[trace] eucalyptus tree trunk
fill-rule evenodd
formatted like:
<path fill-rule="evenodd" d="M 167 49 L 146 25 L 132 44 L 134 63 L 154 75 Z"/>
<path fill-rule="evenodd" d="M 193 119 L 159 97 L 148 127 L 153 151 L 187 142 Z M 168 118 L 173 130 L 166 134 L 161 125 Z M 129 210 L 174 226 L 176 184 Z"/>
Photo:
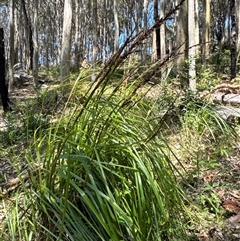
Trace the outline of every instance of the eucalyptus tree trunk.
<path fill-rule="evenodd" d="M 119 49 L 119 32 L 120 34 L 119 27 L 118 13 L 117 4 L 117 0 L 113 0 L 113 6 L 114 22 L 114 30 L 115 28 L 114 37 L 114 53 L 118 51 L 117 50 Z"/>
<path fill-rule="evenodd" d="M 236 1 L 236 23 L 237 27 L 236 25 L 237 33 L 237 51 L 238 55 L 237 58 L 237 62 L 239 61 L 240 51 L 240 1 Z"/>
<path fill-rule="evenodd" d="M 194 1 L 190 0 L 188 0 L 188 44 L 189 42 L 188 50 L 189 70 L 189 88 L 194 94 L 196 91 L 196 62 L 195 64 L 196 49 L 194 46 L 196 43 L 196 33 L 195 14 L 195 6 Z"/>
<path fill-rule="evenodd" d="M 154 32 L 153 31 L 153 36 L 152 53 L 152 61 L 157 61 L 155 60 L 160 59 L 161 55 L 160 54 L 160 28 L 156 28 Z M 159 19 L 158 4 L 158 0 L 154 0 L 153 2 L 154 12 L 154 22 L 157 22 Z"/>
<path fill-rule="evenodd" d="M 26 49 L 26 45 L 23 40 L 23 37 L 25 33 L 25 27 L 23 27 L 25 23 L 23 16 L 22 6 L 22 2 L 20 2 L 19 13 L 18 29 L 19 33 L 19 44 L 18 42 L 19 50 L 19 61 L 21 64 L 22 65 L 24 61 L 23 58 L 24 60 L 24 53 L 25 53 L 27 52 L 23 50 Z"/>
<path fill-rule="evenodd" d="M 75 0 L 75 31 L 74 48 L 74 64 L 76 69 L 78 69 L 80 65 L 80 54 L 79 37 L 80 33 L 79 28 L 79 20 L 80 8 L 79 1 L 77 0 Z"/>
<path fill-rule="evenodd" d="M 106 10 L 102 17 L 101 22 L 101 27 L 100 25 L 101 31 L 100 37 L 101 36 L 102 36 L 101 40 L 102 44 L 102 59 L 103 63 L 105 63 L 107 59 L 107 30 L 108 32 L 107 27 L 108 20 L 106 16 L 107 15 Z M 108 3 L 108 1 L 107 0 L 103 0 L 103 9 L 107 9 Z"/>
<path fill-rule="evenodd" d="M 33 60 L 33 79 L 36 87 L 38 84 L 38 64 L 39 58 L 38 35 L 38 0 L 34 0 L 34 26 L 33 41 L 34 45 Z"/>
<path fill-rule="evenodd" d="M 142 12 L 142 1 L 135 1 L 135 6 L 136 12 L 135 17 L 136 33 L 136 34 L 140 32 L 142 23 L 142 16 L 141 18 Z M 137 60 L 136 64 L 137 63 L 139 59 L 140 61 L 142 58 L 142 51 L 143 47 L 141 42 L 137 48 L 136 57 L 136 62 Z"/>
<path fill-rule="evenodd" d="M 163 58 L 165 57 L 166 53 L 166 38 L 165 23 L 160 26 L 160 57 Z M 165 14 L 166 5 L 165 0 L 161 0 L 160 3 L 160 18 L 164 18 Z"/>
<path fill-rule="evenodd" d="M 148 16 L 148 0 L 144 0 L 143 7 L 143 19 L 144 29 L 146 30 L 148 27 L 148 18 L 147 20 Z M 145 40 L 143 46 L 143 58 L 146 58 L 147 54 L 147 50 L 148 44 L 147 40 Z"/>
<path fill-rule="evenodd" d="M 15 30 L 14 22 L 15 22 L 14 16 L 15 0 L 10 0 L 9 3 L 9 11 L 10 19 L 9 17 L 10 31 L 9 49 L 9 67 L 8 65 L 9 72 L 9 76 L 8 91 L 10 92 L 12 91 L 13 83 L 14 74 L 13 71 L 14 61 L 15 55 L 14 50 L 15 50 L 14 46 L 15 40 L 14 42 Z"/>
<path fill-rule="evenodd" d="M 206 68 L 206 59 L 208 58 L 210 50 L 209 45 L 210 47 L 210 22 L 211 18 L 210 9 L 211 0 L 204 0 L 204 8 L 205 12 L 203 30 L 203 58 L 204 68 Z"/>
<path fill-rule="evenodd" d="M 188 40 L 188 13 L 187 15 L 188 9 L 188 1 L 185 1 L 182 5 L 180 9 L 177 14 L 176 33 L 176 38 L 175 47 L 178 53 L 177 59 L 176 60 L 176 64 L 178 75 L 182 73 L 185 60 L 187 58 Z M 185 83 L 182 83 L 182 85 L 185 85 Z M 192 0 L 191 0 L 189 1 L 194 1 Z"/>
<path fill-rule="evenodd" d="M 200 47 L 199 49 L 200 45 L 199 47 L 200 41 L 200 36 L 199 21 L 199 0 L 194 0 L 195 9 L 194 13 L 195 11 L 195 16 L 194 21 L 195 19 L 194 23 L 195 21 L 195 45 L 197 45 L 195 49 L 196 53 L 194 54 L 199 54 L 199 51 Z"/>
<path fill-rule="evenodd" d="M 33 36 L 31 22 L 29 16 L 27 12 L 26 4 L 24 0 L 21 0 L 23 13 L 24 18 L 25 22 L 24 26 L 25 28 L 26 38 L 27 40 L 25 44 L 26 52 L 25 56 L 26 58 L 25 63 L 26 61 L 26 70 L 29 71 L 29 69 L 33 70 Z M 27 45 L 26 43 L 28 43 L 28 47 Z"/>
<path fill-rule="evenodd" d="M 166 55 L 166 36 L 165 21 L 160 27 L 160 58 L 163 59 Z M 160 18 L 164 18 L 165 14 L 166 4 L 165 0 L 160 0 Z M 161 77 L 164 78 L 165 78 L 166 74 L 166 68 L 167 67 L 163 66 L 161 72 Z"/>
<path fill-rule="evenodd" d="M 50 53 L 49 49 L 52 47 L 50 46 L 54 44 L 52 43 L 50 43 L 50 31 L 51 27 L 50 12 L 50 8 L 49 4 L 47 4 L 47 8 L 46 10 L 47 16 L 44 20 L 46 28 L 45 39 L 45 65 L 48 70 L 49 68 L 49 61 L 51 57 L 50 58 Z M 54 34 L 53 32 L 52 34 Z"/>
<path fill-rule="evenodd" d="M 61 54 L 61 67 L 60 69 L 61 81 L 65 81 L 69 77 L 70 69 L 70 63 L 71 59 L 70 55 L 71 47 L 71 35 L 72 15 L 72 0 L 65 0 L 64 5 L 63 25 L 62 39 Z"/>
<path fill-rule="evenodd" d="M 136 15 L 135 13 L 136 18 L 135 16 L 136 33 L 138 33 L 141 29 L 142 20 L 141 16 L 142 12 L 142 8 L 143 4 L 142 6 L 142 1 L 137 1 L 139 0 L 135 1 Z"/>
<path fill-rule="evenodd" d="M 235 0 L 231 0 L 230 2 L 230 6 L 231 24 L 231 36 L 230 43 L 231 61 L 231 70 L 230 79 L 232 79 L 236 77 L 236 60 L 237 42 L 237 34 L 236 17 L 236 9 Z"/>
<path fill-rule="evenodd" d="M 14 64 L 19 62 L 19 34 L 18 25 L 20 21 L 19 15 L 20 13 L 19 14 L 19 9 L 15 7 L 14 10 L 14 27 L 15 25 L 14 30 L 15 30 L 14 35 Z"/>
<path fill-rule="evenodd" d="M 92 51 L 92 63 L 94 64 L 96 62 L 98 54 L 98 7 L 97 0 L 93 0 L 92 3 L 92 16 L 93 20 L 92 33 L 93 37 L 92 42 L 93 42 Z"/>
<path fill-rule="evenodd" d="M 92 71 L 91 80 L 94 81 L 95 81 L 96 77 L 96 68 L 95 64 L 97 60 L 98 54 L 98 7 L 97 0 L 93 0 L 92 3 L 92 16 L 93 20 L 92 33 L 92 67 Z"/>
<path fill-rule="evenodd" d="M 148 25 L 148 4 L 149 0 L 144 0 L 143 5 L 143 20 L 144 28 L 147 29 Z"/>
<path fill-rule="evenodd" d="M 8 96 L 8 89 L 6 85 L 5 76 L 5 61 L 4 38 L 4 33 L 3 28 L 0 28 L 0 92 L 3 109 L 5 112 L 11 110 L 10 106 L 9 105 L 9 101 L 10 103 Z"/>
<path fill-rule="evenodd" d="M 56 26 L 56 34 L 55 41 L 59 42 L 56 48 L 56 53 L 57 51 L 56 58 L 56 63 L 61 65 L 62 46 L 61 44 L 63 43 L 63 23 L 64 19 L 62 17 L 62 12 L 66 11 L 65 10 L 65 3 L 63 8 L 62 9 L 61 2 L 62 1 L 57 0 L 55 4 L 55 10 L 56 14 L 55 18 L 56 18 L 55 22 Z M 72 0 L 68 0 L 70 1 Z"/>

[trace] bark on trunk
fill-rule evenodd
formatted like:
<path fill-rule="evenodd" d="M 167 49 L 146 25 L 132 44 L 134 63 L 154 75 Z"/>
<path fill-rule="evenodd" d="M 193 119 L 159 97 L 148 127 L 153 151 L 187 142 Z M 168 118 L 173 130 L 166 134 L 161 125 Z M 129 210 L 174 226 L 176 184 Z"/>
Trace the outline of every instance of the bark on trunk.
<path fill-rule="evenodd" d="M 114 39 L 114 53 L 116 53 L 119 48 L 119 22 L 118 18 L 117 5 L 117 1 L 115 0 L 114 1 L 113 5 L 114 9 L 113 13 L 114 15 L 114 20 L 115 32 L 114 36 L 115 34 Z"/>
<path fill-rule="evenodd" d="M 3 108 L 4 112 L 11 110 L 10 105 L 9 107 L 8 89 L 5 80 L 5 63 L 4 46 L 4 35 L 3 28 L 0 28 L 0 91 L 2 103 Z"/>
<path fill-rule="evenodd" d="M 231 22 L 231 37 L 230 42 L 231 60 L 231 70 L 230 79 L 234 79 L 236 76 L 236 60 L 237 42 L 236 24 L 236 11 L 235 0 L 231 0 L 230 4 Z"/>
<path fill-rule="evenodd" d="M 189 71 L 189 88 L 194 94 L 196 91 L 196 60 L 195 62 L 196 54 L 196 48 L 194 47 L 196 43 L 196 32 L 195 13 L 195 8 L 194 1 L 190 0 L 188 2 L 188 51 Z"/>
<path fill-rule="evenodd" d="M 204 68 L 206 69 L 206 61 L 209 55 L 209 49 L 210 43 L 209 45 L 210 39 L 210 17 L 211 19 L 210 10 L 210 0 L 204 0 L 205 20 L 204 18 L 203 38 L 203 50 L 202 48 Z"/>
<path fill-rule="evenodd" d="M 26 32 L 28 37 L 29 47 L 29 56 L 30 54 L 29 59 L 30 57 L 29 62 L 30 60 L 29 66 L 26 66 L 27 72 L 30 68 L 31 71 L 33 68 L 33 53 L 34 49 L 33 40 L 33 36 L 31 23 L 28 16 L 26 8 L 25 2 L 26 1 L 22 0 L 22 6 L 23 8 L 24 16 L 26 23 Z"/>
<path fill-rule="evenodd" d="M 71 48 L 71 37 L 72 17 L 72 0 L 65 0 L 64 7 L 64 14 L 63 27 L 63 31 L 61 55 L 61 70 L 60 68 L 61 80 L 63 81 L 67 80 L 69 78 L 70 70 L 70 64 L 71 58 L 70 54 Z"/>
<path fill-rule="evenodd" d="M 159 27 L 155 29 L 156 38 L 155 42 L 156 40 L 156 58 L 159 59 L 161 58 L 160 47 L 160 27 Z M 158 1 L 154 1 L 154 20 L 156 23 L 159 19 L 158 6 Z"/>
<path fill-rule="evenodd" d="M 15 63 L 14 62 L 14 31 L 14 0 L 10 0 L 12 1 L 9 1 L 9 6 L 10 20 L 9 18 L 10 26 L 10 32 L 9 49 L 9 79 L 8 88 L 9 92 L 11 92 L 13 85 L 13 67 Z"/>
<path fill-rule="evenodd" d="M 33 34 L 34 40 L 34 48 L 33 63 L 34 67 L 33 72 L 33 77 L 35 86 L 39 85 L 38 84 L 38 60 L 39 56 L 38 45 L 38 0 L 35 0 L 34 3 L 34 36 Z"/>

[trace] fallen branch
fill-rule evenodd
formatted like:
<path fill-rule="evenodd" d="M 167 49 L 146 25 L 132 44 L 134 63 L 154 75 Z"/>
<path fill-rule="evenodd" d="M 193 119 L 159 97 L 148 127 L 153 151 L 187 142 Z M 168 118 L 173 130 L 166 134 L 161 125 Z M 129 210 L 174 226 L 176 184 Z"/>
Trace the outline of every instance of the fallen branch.
<path fill-rule="evenodd" d="M 240 94 L 233 94 L 229 93 L 231 94 L 221 93 L 215 93 L 213 97 L 213 102 L 215 103 L 219 103 L 235 105 L 236 107 L 236 105 L 240 105 Z"/>
<path fill-rule="evenodd" d="M 216 113 L 217 112 L 223 119 L 228 120 L 232 120 L 230 119 L 235 118 L 240 119 L 240 108 L 236 108 L 228 106 L 215 106 Z"/>

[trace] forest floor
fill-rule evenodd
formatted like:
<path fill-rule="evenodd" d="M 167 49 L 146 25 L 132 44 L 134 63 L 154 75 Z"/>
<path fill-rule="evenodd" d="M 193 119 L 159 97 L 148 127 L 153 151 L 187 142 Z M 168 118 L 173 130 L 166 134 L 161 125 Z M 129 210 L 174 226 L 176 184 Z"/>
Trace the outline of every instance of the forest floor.
<path fill-rule="evenodd" d="M 193 188 L 186 187 L 186 191 L 192 199 L 196 201 L 200 207 L 199 209 L 193 209 L 192 212 L 196 212 L 196 216 L 199 218 L 200 222 L 192 225 L 189 229 L 189 233 L 194 233 L 198 239 L 192 239 L 202 241 L 224 240 L 229 241 L 240 240 L 240 142 L 233 146 L 228 142 L 232 140 L 226 140 L 226 145 L 231 147 L 230 153 L 215 158 L 215 160 L 209 160 L 209 165 L 202 165 L 198 173 L 193 173 L 192 178 L 189 182 Z M 7 148 L 1 151 L 0 162 L 0 231 L 2 230 L 2 226 L 6 217 L 6 205 L 11 205 L 11 192 L 21 185 L 18 178 L 19 172 L 23 175 L 27 175 L 27 167 L 23 160 L 12 163 L 12 159 L 9 155 Z M 30 85 L 15 91 L 11 97 L 14 101 L 23 102 L 27 99 L 32 98 L 36 98 L 37 94 Z M 1 110 L 0 115 L 0 132 L 4 132 L 9 124 L 6 116 Z M 175 150 L 178 155 L 178 141 L 177 136 L 171 135 L 169 139 L 171 145 L 175 146 Z M 156 96 L 161 89 L 156 84 L 152 89 L 148 97 Z M 185 168 L 191 172 L 193 168 L 194 163 L 190 163 L 184 162 Z M 4 135 L 0 142 L 4 143 Z M 204 147 L 204 151 L 208 151 L 208 147 Z M 24 144 L 21 151 L 24 152 Z M 180 158 L 180 161 L 185 161 Z M 240 132 L 238 127 L 239 134 Z"/>

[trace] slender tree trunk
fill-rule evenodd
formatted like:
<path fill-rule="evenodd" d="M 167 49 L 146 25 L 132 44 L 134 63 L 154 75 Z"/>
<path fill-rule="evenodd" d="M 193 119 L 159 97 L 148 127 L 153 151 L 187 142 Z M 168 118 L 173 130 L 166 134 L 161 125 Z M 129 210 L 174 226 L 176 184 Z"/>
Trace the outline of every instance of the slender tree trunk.
<path fill-rule="evenodd" d="M 4 35 L 3 28 L 0 28 L 0 91 L 2 103 L 3 108 L 5 112 L 11 110 L 10 106 L 9 105 L 8 90 L 5 79 L 5 62 L 4 45 Z"/>
<path fill-rule="evenodd" d="M 58 0 L 55 4 L 55 12 L 57 13 L 56 16 L 56 20 L 57 27 L 56 25 L 57 32 L 57 36 L 55 40 L 56 41 L 59 43 L 56 48 L 56 53 L 57 51 L 56 58 L 56 63 L 61 65 L 62 46 L 63 40 L 63 21 L 64 21 L 62 17 L 62 12 L 66 11 L 65 10 L 65 3 L 63 10 Z"/>
<path fill-rule="evenodd" d="M 143 17 L 144 29 L 146 30 L 148 26 L 148 18 L 147 20 L 148 16 L 148 0 L 144 0 L 143 7 Z M 148 46 L 147 40 L 145 40 L 143 46 L 143 58 L 144 60 L 147 56 L 147 44 Z"/>
<path fill-rule="evenodd" d="M 92 71 L 91 80 L 94 81 L 95 81 L 96 77 L 96 68 L 95 64 L 97 60 L 98 54 L 98 9 L 97 0 L 93 0 L 92 3 L 92 8 L 93 26 L 93 31 L 92 35 L 93 35 L 92 56 Z"/>
<path fill-rule="evenodd" d="M 25 33 L 25 28 L 23 27 L 25 23 L 24 16 L 23 18 L 23 13 L 22 8 L 23 10 L 22 2 L 20 2 L 19 20 L 19 26 L 18 24 L 19 32 L 19 53 L 20 51 L 19 56 L 19 62 L 20 62 L 22 66 L 24 61 L 23 58 L 23 56 L 26 51 L 24 51 L 24 49 L 26 45 L 22 40 L 23 36 Z"/>
<path fill-rule="evenodd" d="M 160 57 L 163 58 L 165 57 L 166 53 L 166 38 L 165 23 L 160 26 Z M 165 11 L 166 5 L 165 0 L 161 0 L 160 3 L 160 18 L 163 18 L 165 15 Z"/>
<path fill-rule="evenodd" d="M 112 0 L 114 1 L 113 6 L 114 22 L 115 32 L 114 36 L 115 34 L 114 39 L 114 53 L 117 52 L 118 48 L 119 50 L 119 24 L 118 15 L 117 4 L 117 0 Z"/>
<path fill-rule="evenodd" d="M 231 60 L 231 70 L 230 79 L 232 79 L 236 77 L 236 58 L 237 44 L 237 40 L 236 23 L 236 11 L 235 0 L 231 0 L 230 2 L 230 6 L 231 22 L 231 37 L 230 42 Z"/>
<path fill-rule="evenodd" d="M 188 44 L 189 42 L 188 50 L 189 70 L 189 88 L 194 94 L 196 91 L 196 68 L 195 63 L 196 47 L 193 46 L 196 44 L 196 36 L 195 13 L 195 5 L 193 0 L 188 0 Z"/>
<path fill-rule="evenodd" d="M 107 22 L 106 11 L 102 19 L 102 59 L 103 63 L 105 63 L 107 58 L 107 33 L 106 35 L 107 31 Z M 103 9 L 106 9 L 107 7 L 107 1 L 105 0 L 103 2 Z"/>
<path fill-rule="evenodd" d="M 15 28 L 14 26 L 15 31 L 14 36 L 14 64 L 18 63 L 19 62 L 18 49 L 19 51 L 18 45 L 19 47 L 19 32 L 18 25 L 20 21 L 19 16 L 19 9 L 15 7 L 14 10 L 14 24 Z"/>
<path fill-rule="evenodd" d="M 97 0 L 93 0 L 92 3 L 93 4 L 92 7 L 93 27 L 92 25 L 93 29 L 93 34 L 92 32 L 93 37 L 93 41 L 92 54 L 92 63 L 94 64 L 96 62 L 98 54 L 98 13 Z"/>
<path fill-rule="evenodd" d="M 198 1 L 200 0 L 194 0 L 195 9 L 194 13 L 195 11 L 195 22 L 194 20 L 195 24 L 195 44 L 198 45 L 199 45 L 200 41 L 200 36 L 199 21 L 199 5 Z M 197 56 L 199 53 L 199 46 L 196 46 L 195 53 Z"/>
<path fill-rule="evenodd" d="M 142 1 L 136 1 L 135 5 L 136 11 L 135 17 L 136 33 L 139 33 L 141 29 L 142 21 Z M 137 62 L 142 59 L 142 50 L 143 48 L 142 43 L 140 44 L 139 45 L 136 50 L 137 50 L 136 55 L 137 58 L 136 59 Z"/>
<path fill-rule="evenodd" d="M 13 83 L 14 73 L 13 74 L 14 59 L 15 55 L 14 50 L 15 50 L 14 45 L 15 41 L 14 40 L 15 31 L 14 24 L 15 20 L 14 19 L 14 12 L 15 2 L 14 0 L 10 0 L 9 3 L 10 23 L 10 32 L 9 49 L 9 67 L 8 65 L 9 71 L 9 78 L 8 87 L 8 91 L 11 92 L 13 87 Z"/>
<path fill-rule="evenodd" d="M 80 9 L 79 0 L 75 0 L 75 31 L 74 48 L 74 61 L 75 69 L 78 69 L 80 65 L 80 54 L 81 56 L 80 49 L 80 39 L 79 39 L 80 34 L 79 27 L 80 29 L 79 22 L 79 13 L 81 12 Z"/>
<path fill-rule="evenodd" d="M 237 31 L 237 51 L 238 55 L 237 58 L 237 62 L 239 61 L 240 51 L 240 1 L 236 1 L 236 23 L 237 27 L 236 25 L 237 29 L 236 27 Z"/>
<path fill-rule="evenodd" d="M 61 53 L 61 68 L 60 70 L 61 80 L 64 81 L 69 77 L 70 71 L 70 61 L 71 41 L 71 34 L 72 14 L 72 0 L 65 0 L 64 5 L 64 11 L 63 30 L 62 44 Z"/>
<path fill-rule="evenodd" d="M 38 64 L 39 60 L 38 41 L 38 0 L 34 0 L 34 28 L 33 39 L 34 47 L 33 58 L 33 77 L 35 85 L 36 87 L 38 84 Z"/>
<path fill-rule="evenodd" d="M 164 22 L 160 27 L 160 58 L 163 59 L 166 55 L 166 26 Z M 166 5 L 165 0 L 161 0 L 160 3 L 160 18 L 164 18 L 165 14 Z M 161 70 L 161 78 L 163 78 L 163 80 L 166 76 L 166 66 L 163 66 Z"/>
<path fill-rule="evenodd" d="M 50 31 L 51 27 L 50 27 L 52 23 L 51 24 L 50 15 L 50 7 L 48 3 L 46 11 L 47 13 L 47 18 L 45 20 L 46 29 L 45 42 L 45 49 L 46 47 L 45 56 L 45 60 L 46 58 L 45 62 L 46 68 L 49 69 L 49 59 L 50 61 L 49 47 L 51 48 L 53 47 L 50 47 Z M 52 56 L 51 57 L 52 59 Z"/>
<path fill-rule="evenodd" d="M 184 62 L 187 57 L 188 41 L 188 17 L 187 13 L 188 5 L 188 1 L 185 1 L 182 5 L 180 9 L 177 14 L 176 38 L 176 42 L 175 46 L 179 53 L 179 55 L 177 58 L 176 62 L 177 70 L 178 74 L 181 74 L 183 70 L 183 68 Z M 185 83 L 183 83 L 181 84 L 185 86 Z M 194 0 L 189 0 L 192 1 Z"/>
<path fill-rule="evenodd" d="M 158 59 L 160 59 L 161 55 L 160 50 L 160 28 L 156 28 L 154 32 L 153 33 L 153 43 L 152 50 L 153 48 L 152 60 L 155 61 Z M 154 20 L 156 23 L 159 19 L 158 4 L 158 0 L 154 0 L 153 4 L 154 8 Z"/>
<path fill-rule="evenodd" d="M 22 5 L 23 13 L 25 21 L 25 25 L 26 37 L 28 38 L 29 50 L 29 57 L 28 54 L 26 54 L 29 59 L 27 59 L 27 61 L 26 68 L 28 72 L 29 70 L 29 69 L 33 70 L 33 48 L 34 50 L 33 43 L 33 36 L 31 23 L 27 13 L 25 1 L 23 0 L 21 1 Z M 27 48 L 26 46 L 26 51 L 28 52 Z"/>
<path fill-rule="evenodd" d="M 210 19 L 211 17 L 210 12 L 210 8 L 211 0 L 204 0 L 204 5 L 205 15 L 203 31 L 203 60 L 205 70 L 206 68 L 206 59 L 208 58 L 210 50 L 209 45 L 210 47 Z"/>

